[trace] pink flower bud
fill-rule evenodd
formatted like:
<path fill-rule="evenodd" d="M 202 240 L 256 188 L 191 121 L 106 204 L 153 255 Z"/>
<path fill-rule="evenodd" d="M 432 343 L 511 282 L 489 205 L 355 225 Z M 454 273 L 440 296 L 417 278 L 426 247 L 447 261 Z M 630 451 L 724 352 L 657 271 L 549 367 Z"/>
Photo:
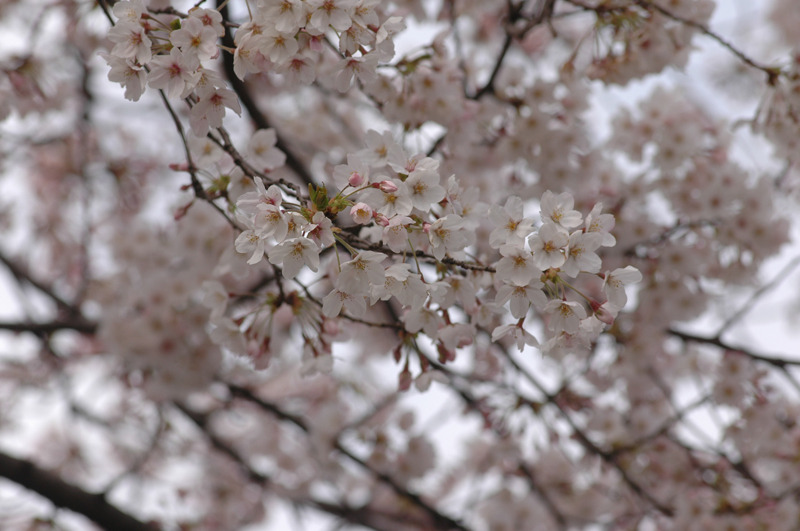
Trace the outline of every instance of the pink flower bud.
<path fill-rule="evenodd" d="M 410 387 L 413 380 L 410 372 L 408 369 L 404 369 L 399 375 L 398 382 L 398 391 L 407 391 Z"/>
<path fill-rule="evenodd" d="M 380 213 L 376 213 L 375 215 L 374 213 L 375 220 L 377 223 L 383 227 L 386 227 L 390 225 L 390 221 L 389 220 L 385 215 Z"/>
<path fill-rule="evenodd" d="M 400 363 L 402 356 L 402 344 L 400 344 L 394 349 L 393 353 L 393 357 L 396 363 Z"/>
<path fill-rule="evenodd" d="M 350 214 L 354 221 L 358 224 L 364 224 L 369 223 L 373 215 L 373 211 L 371 207 L 363 202 L 359 202 L 352 206 L 350 210 Z"/>
<path fill-rule="evenodd" d="M 338 320 L 334 319 L 325 319 L 322 324 L 322 331 L 327 335 L 335 337 L 340 334 L 340 328 Z"/>
<path fill-rule="evenodd" d="M 398 188 L 396 184 L 389 180 L 385 180 L 373 186 L 375 186 L 385 193 L 392 193 L 397 192 Z"/>
<path fill-rule="evenodd" d="M 441 343 L 437 343 L 438 358 L 440 363 L 444 364 L 450 361 L 455 361 L 455 352 L 448 349 Z"/>
<path fill-rule="evenodd" d="M 174 220 L 177 221 L 183 218 L 187 213 L 189 209 L 193 204 L 195 200 L 191 200 L 188 204 L 178 208 L 175 212 L 173 216 Z"/>
<path fill-rule="evenodd" d="M 363 185 L 365 181 L 364 177 L 358 172 L 353 172 L 350 176 L 348 180 L 349 185 L 353 187 L 359 187 Z"/>
<path fill-rule="evenodd" d="M 615 317 L 609 310 L 596 301 L 591 301 L 590 305 L 593 311 L 595 317 L 602 322 L 610 326 L 614 324 Z"/>

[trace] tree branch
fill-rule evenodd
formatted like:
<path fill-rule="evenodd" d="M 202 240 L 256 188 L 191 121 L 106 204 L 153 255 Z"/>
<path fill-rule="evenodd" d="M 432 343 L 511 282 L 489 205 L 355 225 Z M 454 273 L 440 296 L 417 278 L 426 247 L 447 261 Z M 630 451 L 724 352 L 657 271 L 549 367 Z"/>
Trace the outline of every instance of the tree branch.
<path fill-rule="evenodd" d="M 353 453 L 337 439 L 332 442 L 335 449 L 365 470 L 369 471 L 373 476 L 391 488 L 398 496 L 407 500 L 427 514 L 435 524 L 435 529 L 446 530 L 456 529 L 467 530 L 462 524 L 441 513 L 434 507 L 429 504 L 418 495 L 408 490 L 395 481 L 392 477 L 375 469 L 368 463 Z M 290 422 L 307 433 L 309 429 L 302 419 L 294 415 L 287 413 L 277 406 L 257 396 L 251 391 L 243 387 L 227 384 L 231 393 L 256 405 L 284 421 Z"/>
<path fill-rule="evenodd" d="M 110 504 L 102 493 L 95 494 L 87 492 L 61 479 L 54 474 L 40 468 L 32 462 L 15 458 L 0 452 L 0 475 L 17 484 L 42 496 L 58 507 L 62 507 L 83 515 L 98 524 L 101 528 L 118 531 L 154 531 L 158 527 L 154 524 L 146 524 Z"/>
<path fill-rule="evenodd" d="M 37 336 L 48 335 L 60 330 L 72 330 L 89 335 L 94 334 L 97 330 L 98 324 L 93 322 L 79 319 L 77 320 L 59 320 L 43 323 L 21 322 L 0 322 L 0 330 L 5 330 L 18 333 L 27 332 L 31 333 Z"/>
<path fill-rule="evenodd" d="M 46 295 L 56 303 L 60 310 L 65 311 L 70 314 L 78 313 L 77 309 L 71 304 L 55 293 L 52 287 L 46 285 L 42 282 L 34 278 L 28 271 L 4 254 L 0 252 L 0 260 L 17 280 L 31 285 L 42 293 Z"/>

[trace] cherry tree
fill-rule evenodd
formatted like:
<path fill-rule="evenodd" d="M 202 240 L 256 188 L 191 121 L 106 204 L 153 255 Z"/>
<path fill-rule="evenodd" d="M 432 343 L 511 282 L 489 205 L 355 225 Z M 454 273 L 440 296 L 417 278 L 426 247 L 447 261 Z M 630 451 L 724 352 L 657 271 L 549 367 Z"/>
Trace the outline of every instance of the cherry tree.
<path fill-rule="evenodd" d="M 800 132 L 800 12 L 792 0 L 774 0 L 748 10 L 715 0 L 235 0 L 216 3 L 160 0 L 10 0 L 0 6 L 9 39 L 0 58 L 2 181 L 0 396 L 0 527 L 10 529 L 329 529 L 444 530 L 613 529 L 797 529 L 800 524 L 800 360 L 767 333 L 759 316 L 781 304 L 774 287 L 791 288 L 793 234 Z M 790 317 L 797 309 L 781 306 L 772 314 Z"/>

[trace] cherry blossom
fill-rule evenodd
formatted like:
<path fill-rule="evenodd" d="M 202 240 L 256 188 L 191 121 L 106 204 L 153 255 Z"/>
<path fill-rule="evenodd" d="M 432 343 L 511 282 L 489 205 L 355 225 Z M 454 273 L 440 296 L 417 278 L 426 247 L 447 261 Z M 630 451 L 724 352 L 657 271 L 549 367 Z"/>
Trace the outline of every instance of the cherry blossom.
<path fill-rule="evenodd" d="M 201 19 L 196 17 L 190 17 L 184 21 L 180 29 L 173 31 L 170 35 L 170 39 L 174 46 L 180 48 L 182 52 L 195 56 L 201 61 L 210 59 L 217 54 L 216 42 L 218 35 L 217 30 L 208 25 L 205 25 Z"/>
<path fill-rule="evenodd" d="M 248 150 L 252 161 L 260 167 L 270 170 L 277 168 L 283 165 L 286 159 L 285 154 L 275 147 L 277 140 L 276 132 L 272 129 L 263 129 L 255 132 L 252 136 L 248 144 Z M 276 186 L 275 190 L 278 190 Z"/>
<path fill-rule="evenodd" d="M 617 308 L 624 308 L 627 301 L 627 295 L 624 286 L 641 282 L 642 278 L 642 274 L 637 270 L 631 266 L 627 266 L 624 268 L 615 269 L 614 271 L 605 273 L 603 285 L 603 290 L 608 298 L 609 302 Z"/>
<path fill-rule="evenodd" d="M 312 28 L 319 32 L 323 32 L 330 26 L 339 31 L 344 31 L 348 29 L 352 23 L 352 18 L 351 14 L 355 4 L 354 0 L 307 0 L 311 12 L 311 16 L 309 22 Z"/>
<path fill-rule="evenodd" d="M 303 267 L 307 267 L 313 271 L 317 271 L 319 266 L 319 249 L 316 243 L 304 236 L 285 240 L 268 251 L 268 256 L 270 263 L 281 266 L 283 276 L 288 279 L 295 278 Z"/>
<path fill-rule="evenodd" d="M 536 234 L 532 235 L 529 239 L 530 246 L 533 253 L 534 264 L 542 271 L 552 268 L 562 267 L 566 260 L 564 253 L 564 248 L 569 244 L 569 235 L 564 229 L 560 228 L 554 224 L 548 222 L 543 225 Z"/>
<path fill-rule="evenodd" d="M 771 0 L 747 12 L 747 23 L 729 3 L 706 0 L 590 0 L 447 2 L 352 0 L 230 0 L 217 6 L 160 0 L 100 2 L 91 9 L 8 0 L 2 8 L 9 47 L 0 58 L 0 137 L 8 176 L 0 200 L 0 287 L 6 295 L 0 327 L 8 343 L 1 358 L 0 478 L 22 486 L 7 493 L 16 511 L 0 527 L 256 529 L 285 526 L 281 515 L 296 513 L 300 527 L 399 529 L 797 529 L 800 525 L 797 359 L 769 327 L 783 313 L 790 323 L 797 261 L 792 258 L 796 227 L 800 36 L 790 0 Z M 53 512 L 64 496 L 77 502 Z"/>
<path fill-rule="evenodd" d="M 437 259 L 441 260 L 447 252 L 461 251 L 468 243 L 467 234 L 459 230 L 463 227 L 463 221 L 461 217 L 455 214 L 451 214 L 437 220 L 431 224 L 428 230 L 428 234 L 430 239 L 432 253 Z"/>
<path fill-rule="evenodd" d="M 137 21 L 129 20 L 124 20 L 114 26 L 109 32 L 109 39 L 116 44 L 111 51 L 112 56 L 122 59 L 129 59 L 141 65 L 149 63 L 152 58 L 152 42 L 146 33 L 144 28 Z"/>
<path fill-rule="evenodd" d="M 154 89 L 163 89 L 170 98 L 184 97 L 192 90 L 199 80 L 200 75 L 198 71 L 199 61 L 196 56 L 182 53 L 178 48 L 173 48 L 168 55 L 157 55 L 149 63 L 151 70 L 148 76 L 148 85 Z M 231 105 L 235 104 L 231 101 Z"/>
<path fill-rule="evenodd" d="M 532 231 L 533 222 L 532 218 L 523 218 L 523 202 L 518 196 L 511 196 L 506 202 L 505 206 L 501 208 L 497 204 L 491 207 L 489 212 L 490 218 L 496 227 L 491 233 L 489 242 L 492 247 L 498 248 L 504 244 L 523 243 L 528 236 Z"/>
<path fill-rule="evenodd" d="M 499 278 L 505 281 L 509 281 L 519 286 L 524 286 L 530 283 L 540 272 L 534 264 L 533 254 L 523 247 L 511 244 L 507 244 L 500 247 L 500 252 L 503 257 L 497 263 L 495 267 Z"/>
<path fill-rule="evenodd" d="M 351 260 L 343 263 L 338 277 L 337 276 L 336 287 L 341 291 L 350 294 L 357 294 L 366 293 L 370 284 L 383 285 L 385 280 L 385 272 L 384 268 L 381 264 L 386 258 L 385 254 L 369 251 L 361 251 Z"/>
<path fill-rule="evenodd" d="M 146 79 L 146 72 L 142 67 L 138 66 L 129 59 L 119 57 L 109 54 L 101 53 L 100 55 L 105 59 L 111 68 L 108 75 L 110 81 L 116 82 L 125 88 L 125 98 L 134 101 L 138 101 L 145 89 Z"/>

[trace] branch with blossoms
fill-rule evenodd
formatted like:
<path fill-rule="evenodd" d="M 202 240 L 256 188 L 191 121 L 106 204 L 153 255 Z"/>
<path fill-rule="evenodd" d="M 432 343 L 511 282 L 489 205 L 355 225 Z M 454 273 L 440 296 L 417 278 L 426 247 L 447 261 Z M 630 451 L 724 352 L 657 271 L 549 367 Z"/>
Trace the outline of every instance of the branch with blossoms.
<path fill-rule="evenodd" d="M 55 388 L 70 421 L 36 437 L 30 449 L 38 464 L 53 461 L 77 483 L 106 484 L 109 499 L 127 499 L 133 514 L 168 527 L 235 528 L 265 523 L 264 502 L 275 497 L 349 525 L 383 529 L 653 527 L 725 526 L 733 516 L 756 528 L 797 527 L 796 403 L 766 376 L 783 373 L 798 390 L 790 356 L 770 357 L 717 336 L 685 333 L 729 290 L 751 288 L 756 272 L 790 240 L 791 229 L 771 181 L 738 164 L 732 130 L 675 87 L 662 86 L 618 105 L 605 105 L 606 86 L 623 85 L 687 64 L 696 38 L 714 38 L 732 56 L 768 74 L 768 93 L 752 123 L 790 162 L 797 155 L 797 64 L 780 71 L 751 60 L 710 23 L 714 1 L 379 2 L 375 0 L 277 0 L 169 7 L 137 0 L 100 4 L 110 21 L 104 71 L 133 102 L 158 95 L 166 129 L 150 114 L 141 132 L 113 136 L 136 119 L 103 123 L 91 68 L 81 68 L 73 92 L 46 77 L 52 68 L 33 69 L 39 55 L 2 63 L 0 94 L 19 102 L 20 116 L 34 118 L 42 97 L 57 94 L 81 114 L 62 151 L 26 153 L 37 215 L 62 222 L 35 223 L 29 259 L 4 261 L 22 295 L 41 292 L 44 310 L 0 323 L 0 329 L 36 340 L 28 357 L 0 359 L 4 417 L 30 419 L 25 402 L 45 403 Z M 75 56 L 88 63 L 98 40 L 77 13 L 64 8 Z M 448 31 L 406 45 L 397 37 L 434 20 Z M 127 492 L 172 492 L 157 508 Z M 591 126 L 598 101 L 610 118 L 606 135 Z M 155 218 L 167 204 L 176 210 L 169 223 Z M 146 155 L 136 150 L 146 139 L 160 149 Z M 745 322 L 739 310 L 726 324 Z"/>
<path fill-rule="evenodd" d="M 430 243 L 417 239 L 417 246 L 431 246 L 432 257 L 441 261 L 448 254 L 458 253 L 470 243 L 461 229 L 461 218 L 456 212 L 427 221 L 408 217 L 413 209 L 422 212 L 445 199 L 446 192 L 435 173 L 438 163 L 429 158 L 409 158 L 397 147 L 391 147 L 397 162 L 391 164 L 399 179 L 385 179 L 370 186 L 367 177 L 370 170 L 364 161 L 354 157 L 347 166 L 339 167 L 340 175 L 334 172 L 334 179 L 349 171 L 346 183 L 338 182 L 340 190 L 333 198 L 329 197 L 326 188 L 309 186 L 311 206 L 306 208 L 303 200 L 291 207 L 295 212 L 281 210 L 285 205 L 279 188 L 273 185 L 268 192 L 260 180 L 255 180 L 262 198 L 246 194 L 236 204 L 237 219 L 247 228 L 237 239 L 237 251 L 252 254 L 248 262 L 253 265 L 261 261 L 267 250 L 267 238 L 274 237 L 277 244 L 270 252 L 270 263 L 281 267 L 285 278 L 293 279 L 304 265 L 315 272 L 319 266 L 319 250 L 332 245 L 337 239 L 333 232 L 332 219 L 349 205 L 355 222 L 365 224 L 373 217 L 389 231 L 383 242 L 395 253 L 406 252 L 406 238 L 415 259 L 417 252 L 410 236 L 419 234 L 409 229 L 412 222 L 418 224 L 424 233 L 431 234 Z M 383 261 L 385 255 L 371 251 L 358 254 L 352 266 L 351 261 L 339 266 L 340 277 L 333 291 L 323 298 L 323 314 L 328 318 L 334 318 L 345 304 L 352 317 L 359 318 L 364 312 L 364 288 L 370 284 L 380 286 L 384 281 L 377 268 L 377 260 Z M 597 272 L 597 256 L 592 252 L 602 244 L 598 238 L 587 244 L 580 243 L 580 233 L 573 234 L 571 242 L 561 237 L 556 238 L 556 225 L 546 225 L 543 229 L 551 239 L 541 245 L 551 246 L 552 250 L 539 249 L 539 253 L 550 252 L 550 258 L 538 259 L 540 270 L 555 270 L 564 263 L 568 265 L 568 274 L 575 276 L 584 265 Z M 181 34 L 176 34 L 176 43 L 167 62 L 174 73 L 165 78 L 159 71 L 150 74 L 152 87 L 167 89 L 171 95 L 188 95 L 187 83 L 200 83 L 201 73 L 189 76 L 191 68 L 209 54 L 208 50 L 183 62 L 177 51 L 182 48 L 195 54 L 204 49 L 201 44 L 186 45 Z M 225 137 L 220 115 L 216 113 L 210 122 L 198 115 L 191 123 L 194 134 L 205 134 L 211 124 Z M 579 303 L 550 304 L 547 312 L 560 312 L 561 316 L 586 315 Z M 521 286 L 533 280 L 530 269 L 532 255 L 526 259 L 521 254 L 514 257 L 526 271 L 517 275 L 513 282 Z M 194 163 L 184 140 L 195 196 L 205 197 L 194 174 Z M 209 27 L 198 26 L 191 31 L 212 34 L 207 29 L 218 23 L 205 10 L 196 16 L 209 18 Z M 366 270 L 368 261 L 376 262 L 366 279 L 350 271 Z M 193 97 L 190 113 L 196 113 L 204 96 Z M 424 278 L 420 276 L 415 300 L 422 301 Z M 516 330 L 522 330 L 520 325 L 498 330 L 497 338 Z M 220 98 L 217 106 L 221 109 L 226 96 L 217 90 L 212 98 Z M 449 194 L 459 194 L 457 183 L 451 178 Z M 339 236 L 337 241 L 355 254 L 355 249 Z M 366 200 L 355 204 L 347 198 L 356 195 Z M 606 320 L 613 318 L 614 308 L 604 310 Z M 559 277 L 553 272 L 548 279 L 558 285 Z M 540 296 L 534 301 L 543 305 L 547 298 Z M 408 270 L 403 278 L 395 277 L 407 285 Z M 126 26 L 117 24 L 122 32 L 132 30 Z M 143 41 L 144 37 L 137 32 L 134 41 Z M 117 13 L 128 17 L 132 14 L 121 9 Z M 586 256 L 580 264 L 576 258 L 585 252 Z M 566 253 L 573 257 L 555 262 Z M 569 319 L 570 334 L 577 333 Z M 567 242 L 572 244 L 572 251 L 566 251 Z M 231 329 L 231 322 L 225 322 L 223 327 Z M 159 68 L 162 64 L 156 61 L 153 68 Z M 183 139 L 182 127 L 176 122 Z M 308 238 L 314 231 L 314 242 Z M 502 236 L 495 235 L 494 240 L 498 241 Z M 279 159 L 269 164 L 280 164 Z M 564 208 L 561 204 L 552 208 Z"/>
<path fill-rule="evenodd" d="M 215 434 L 209 424 L 209 415 L 202 415 L 189 409 L 183 405 L 177 404 L 176 407 L 202 431 L 208 439 L 210 444 L 218 451 L 227 456 L 239 466 L 250 481 L 254 482 L 266 490 L 270 488 L 271 484 L 268 477 L 252 468 L 234 448 Z M 387 529 L 382 521 L 391 517 L 377 511 L 373 511 L 368 507 L 353 508 L 314 499 L 304 500 L 293 498 L 293 503 L 307 506 L 322 512 L 328 513 L 343 521 L 364 526 L 375 530 Z"/>
<path fill-rule="evenodd" d="M 386 473 L 375 469 L 366 461 L 358 456 L 345 446 L 337 437 L 331 444 L 332 448 L 346 456 L 350 460 L 374 476 L 376 480 L 387 485 L 398 496 L 405 499 L 428 516 L 432 521 L 431 525 L 438 529 L 465 529 L 462 524 L 439 512 L 431 505 L 421 497 L 408 489 Z M 249 390 L 239 386 L 231 385 L 229 388 L 233 396 L 248 401 L 281 420 L 290 423 L 304 432 L 309 432 L 310 429 L 302 419 L 283 411 L 280 407 L 258 397 Z M 213 444 L 238 461 L 243 461 L 233 450 L 215 437 L 212 432 L 208 434 Z M 204 418 L 196 415 L 184 407 L 179 406 L 184 413 L 191 417 L 198 426 L 205 430 L 207 422 Z M 262 482 L 266 479 L 254 472 L 252 476 Z"/>

